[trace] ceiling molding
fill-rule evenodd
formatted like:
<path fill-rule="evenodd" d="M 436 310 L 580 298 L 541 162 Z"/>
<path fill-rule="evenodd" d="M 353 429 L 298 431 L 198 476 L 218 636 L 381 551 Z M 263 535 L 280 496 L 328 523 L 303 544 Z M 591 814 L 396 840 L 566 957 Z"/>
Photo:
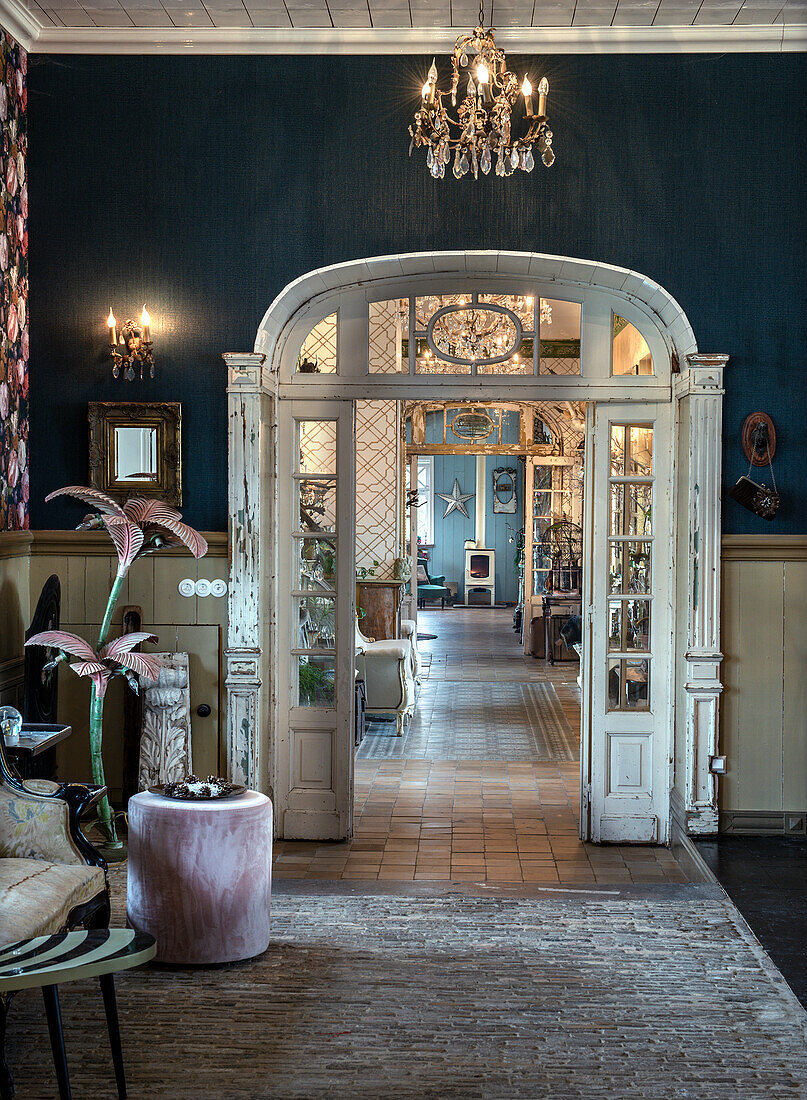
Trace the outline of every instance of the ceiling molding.
<path fill-rule="evenodd" d="M 16 39 L 29 53 L 33 48 L 43 28 L 43 24 L 36 18 L 20 0 L 0 0 L 0 25 Z"/>
<path fill-rule="evenodd" d="M 457 28 L 292 29 L 270 28 L 62 28 L 44 26 L 17 0 L 0 0 L 0 21 L 31 53 L 92 54 L 271 54 L 404 55 L 452 51 L 458 33 Z M 807 24 L 775 24 L 756 26 L 698 26 L 501 28 L 500 37 L 508 51 L 548 54 L 663 53 L 682 54 L 697 53 L 794 52 L 807 50 Z"/>

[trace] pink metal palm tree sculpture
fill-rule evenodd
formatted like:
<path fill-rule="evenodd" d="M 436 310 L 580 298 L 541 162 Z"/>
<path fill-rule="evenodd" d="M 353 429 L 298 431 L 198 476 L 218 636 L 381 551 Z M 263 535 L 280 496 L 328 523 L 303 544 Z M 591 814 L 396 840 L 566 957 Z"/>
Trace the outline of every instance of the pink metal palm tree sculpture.
<path fill-rule="evenodd" d="M 95 783 L 105 785 L 102 751 L 104 697 L 109 682 L 113 676 L 122 676 L 134 691 L 138 691 L 137 675 L 153 681 L 157 680 L 163 662 L 153 655 L 131 652 L 141 642 L 159 640 L 146 631 L 127 634 L 108 642 L 112 618 L 124 580 L 133 562 L 138 558 L 163 548 L 185 545 L 197 559 L 207 553 L 207 543 L 201 535 L 183 522 L 180 513 L 162 501 L 143 498 L 133 498 L 120 505 L 102 492 L 89 487 L 69 486 L 49 494 L 46 500 L 65 495 L 74 497 L 96 509 L 78 526 L 79 530 L 102 528 L 108 532 L 117 553 L 118 565 L 98 637 L 97 651 L 79 636 L 64 631 L 44 631 L 30 638 L 25 645 L 40 645 L 58 650 L 58 655 L 45 667 L 52 668 L 67 661 L 73 671 L 91 680 L 90 716 L 89 727 L 92 776 Z M 106 794 L 99 804 L 98 816 L 110 851 L 124 847 L 117 836 L 114 819 Z"/>

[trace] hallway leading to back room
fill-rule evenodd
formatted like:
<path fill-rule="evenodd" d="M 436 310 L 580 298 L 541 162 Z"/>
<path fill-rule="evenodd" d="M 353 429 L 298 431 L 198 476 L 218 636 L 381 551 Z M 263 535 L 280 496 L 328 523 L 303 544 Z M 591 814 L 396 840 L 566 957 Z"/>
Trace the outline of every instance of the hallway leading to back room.
<path fill-rule="evenodd" d="M 421 610 L 418 615 L 419 649 L 423 662 L 422 680 L 414 715 L 402 738 L 396 737 L 393 723 L 369 722 L 368 733 L 357 753 L 357 761 L 388 759 L 422 759 L 434 761 L 577 761 L 579 757 L 580 692 L 577 683 L 577 662 L 550 665 L 526 656 L 512 627 L 512 610 L 484 608 Z"/>
<path fill-rule="evenodd" d="M 418 622 L 423 673 L 414 716 L 404 736 L 396 738 L 394 723 L 372 723 L 355 761 L 355 828 L 352 840 L 333 843 L 281 841 L 276 846 L 274 874 L 281 878 L 565 884 L 680 883 L 688 879 L 666 848 L 595 846 L 578 838 L 580 697 L 577 662 L 549 664 L 523 655 L 509 609 L 451 608 L 419 611 Z"/>

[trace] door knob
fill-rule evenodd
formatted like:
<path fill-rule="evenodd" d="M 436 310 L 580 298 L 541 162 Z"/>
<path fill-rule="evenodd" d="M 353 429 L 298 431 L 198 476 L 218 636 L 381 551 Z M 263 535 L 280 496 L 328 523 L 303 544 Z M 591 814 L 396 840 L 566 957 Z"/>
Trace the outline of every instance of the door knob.
<path fill-rule="evenodd" d="M 200 704 L 197 708 L 197 716 L 204 718 L 210 716 L 211 712 L 211 707 L 207 704 Z"/>

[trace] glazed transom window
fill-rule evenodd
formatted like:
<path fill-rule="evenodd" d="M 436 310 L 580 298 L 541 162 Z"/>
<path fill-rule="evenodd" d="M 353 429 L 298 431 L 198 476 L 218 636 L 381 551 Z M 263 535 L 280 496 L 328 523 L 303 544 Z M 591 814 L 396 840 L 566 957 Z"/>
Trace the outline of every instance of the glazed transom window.
<path fill-rule="evenodd" d="M 617 376 L 631 375 L 638 376 L 651 376 L 655 374 L 652 356 L 650 349 L 644 337 L 634 325 L 618 314 L 613 314 L 612 361 L 612 375 Z"/>
<path fill-rule="evenodd" d="M 550 299 L 528 294 L 497 294 L 470 290 L 464 293 L 417 296 L 369 304 L 369 372 L 454 375 L 515 375 L 556 374 L 578 375 L 580 371 L 581 303 Z"/>
<path fill-rule="evenodd" d="M 302 344 L 297 358 L 296 369 L 297 373 L 325 373 L 332 374 L 337 372 L 337 358 L 338 344 L 337 340 L 338 316 L 335 312 L 317 323 L 309 332 Z"/>

